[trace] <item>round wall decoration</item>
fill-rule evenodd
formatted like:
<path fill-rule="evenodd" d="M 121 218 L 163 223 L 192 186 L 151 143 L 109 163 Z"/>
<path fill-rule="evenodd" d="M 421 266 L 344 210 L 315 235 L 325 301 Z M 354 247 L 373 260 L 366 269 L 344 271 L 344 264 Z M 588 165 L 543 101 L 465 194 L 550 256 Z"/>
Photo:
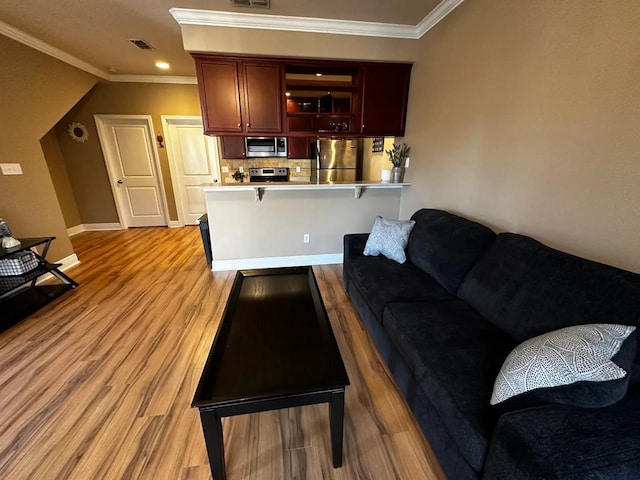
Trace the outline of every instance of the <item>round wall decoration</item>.
<path fill-rule="evenodd" d="M 80 143 L 85 142 L 88 138 L 88 132 L 86 127 L 82 124 L 78 122 L 72 122 L 68 127 L 68 132 L 71 138 Z"/>

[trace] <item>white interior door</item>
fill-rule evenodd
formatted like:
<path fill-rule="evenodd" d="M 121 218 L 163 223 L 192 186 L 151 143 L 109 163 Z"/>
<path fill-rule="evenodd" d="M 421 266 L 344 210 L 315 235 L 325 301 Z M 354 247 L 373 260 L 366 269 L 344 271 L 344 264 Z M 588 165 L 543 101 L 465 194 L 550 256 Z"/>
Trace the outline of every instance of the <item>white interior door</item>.
<path fill-rule="evenodd" d="M 166 145 L 179 220 L 182 225 L 193 225 L 197 223 L 197 219 L 206 212 L 205 194 L 202 189 L 203 185 L 210 185 L 219 182 L 219 163 L 217 145 L 214 138 L 204 135 L 201 117 L 162 116 L 163 127 L 166 139 Z"/>
<path fill-rule="evenodd" d="M 151 117 L 144 115 L 94 115 L 99 137 L 110 178 L 115 201 L 122 227 L 168 226 L 166 200 L 155 142 L 154 130 Z"/>

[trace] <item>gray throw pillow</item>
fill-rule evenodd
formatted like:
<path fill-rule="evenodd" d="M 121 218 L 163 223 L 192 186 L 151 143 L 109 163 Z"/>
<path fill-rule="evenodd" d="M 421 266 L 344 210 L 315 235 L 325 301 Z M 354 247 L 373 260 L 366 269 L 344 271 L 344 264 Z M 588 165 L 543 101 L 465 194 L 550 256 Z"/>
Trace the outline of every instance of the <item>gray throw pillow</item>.
<path fill-rule="evenodd" d="M 624 342 L 635 330 L 634 326 L 607 324 L 589 324 L 563 328 L 527 340 L 515 348 L 507 357 L 496 379 L 490 403 L 494 405 L 513 398 L 518 400 L 517 405 L 521 407 L 544 403 L 561 403 L 593 408 L 605 406 L 618 400 L 625 394 L 628 383 L 627 371 L 612 361 L 613 357 L 620 358 L 624 367 L 629 368 L 635 356 L 636 347 L 635 334 L 628 342 Z M 613 382 L 611 388 L 599 388 L 600 382 Z M 620 386 L 614 383 L 620 379 L 624 379 Z M 514 406 L 517 402 L 511 401 Z"/>
<path fill-rule="evenodd" d="M 365 246 L 364 255 L 371 256 L 376 256 L 381 254 L 390 259 L 402 264 L 406 261 L 405 249 L 408 242 L 409 235 L 415 224 L 414 220 L 405 221 L 384 219 L 382 216 L 376 216 L 372 229 Z"/>

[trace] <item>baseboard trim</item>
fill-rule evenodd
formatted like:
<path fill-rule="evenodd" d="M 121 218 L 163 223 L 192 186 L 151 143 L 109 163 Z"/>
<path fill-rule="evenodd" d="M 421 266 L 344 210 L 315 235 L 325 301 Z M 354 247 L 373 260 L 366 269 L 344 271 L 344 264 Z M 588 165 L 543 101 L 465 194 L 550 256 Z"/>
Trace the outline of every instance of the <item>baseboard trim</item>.
<path fill-rule="evenodd" d="M 299 256 L 271 257 L 243 259 L 223 260 L 214 260 L 212 271 L 223 271 L 247 269 L 284 267 L 295 266 L 331 264 L 338 264 L 343 263 L 343 253 L 332 254 L 305 255 Z"/>
<path fill-rule="evenodd" d="M 168 224 L 168 227 L 171 228 L 179 228 L 183 226 L 179 221 L 170 220 Z"/>
<path fill-rule="evenodd" d="M 76 235 L 85 231 L 83 226 L 84 225 L 80 224 L 73 227 L 68 228 L 67 231 L 68 236 L 72 236 Z"/>
<path fill-rule="evenodd" d="M 68 236 L 73 236 L 83 232 L 90 231 L 102 231 L 121 230 L 122 228 L 121 224 L 116 222 L 117 223 L 100 223 L 82 224 L 71 227 L 67 229 Z"/>
<path fill-rule="evenodd" d="M 65 271 L 80 264 L 80 261 L 75 253 L 53 263 L 61 263 L 62 265 L 58 270 Z M 53 278 L 58 278 L 53 275 L 49 273 L 39 277 L 36 283 L 39 284 Z"/>

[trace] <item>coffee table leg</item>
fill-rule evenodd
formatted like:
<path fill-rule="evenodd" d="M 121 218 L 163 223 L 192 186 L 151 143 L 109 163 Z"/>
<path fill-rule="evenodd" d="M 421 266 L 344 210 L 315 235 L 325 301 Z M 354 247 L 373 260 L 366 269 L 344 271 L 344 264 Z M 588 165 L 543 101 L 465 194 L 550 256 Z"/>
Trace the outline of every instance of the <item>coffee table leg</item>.
<path fill-rule="evenodd" d="M 205 440 L 213 480 L 226 480 L 224 452 L 223 434 L 221 418 L 214 409 L 207 411 L 200 411 L 200 414 Z"/>
<path fill-rule="evenodd" d="M 330 424 L 333 464 L 334 468 L 341 467 L 343 462 L 343 435 L 344 413 L 344 388 L 342 391 L 331 393 L 330 408 Z"/>

